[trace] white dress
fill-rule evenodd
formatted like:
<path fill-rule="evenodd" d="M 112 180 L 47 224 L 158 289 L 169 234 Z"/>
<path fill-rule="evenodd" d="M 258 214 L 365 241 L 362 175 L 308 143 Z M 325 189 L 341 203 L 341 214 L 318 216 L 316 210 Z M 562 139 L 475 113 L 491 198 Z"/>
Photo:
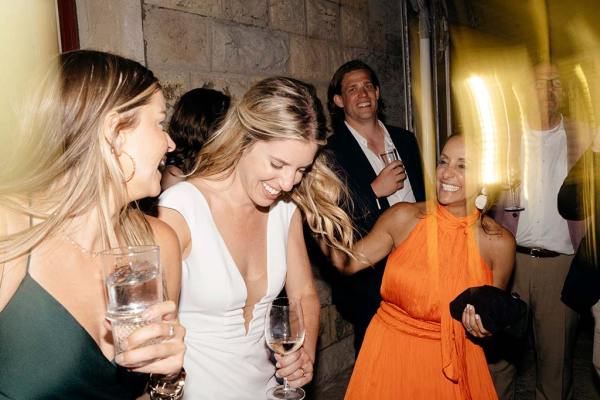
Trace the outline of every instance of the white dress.
<path fill-rule="evenodd" d="M 176 210 L 184 217 L 191 234 L 191 252 L 183 262 L 181 293 L 179 308 L 180 323 L 187 329 L 185 340 L 186 348 L 184 364 L 187 374 L 184 399 L 190 400 L 215 399 L 250 400 L 265 399 L 267 389 L 277 384 L 274 377 L 275 367 L 270 359 L 271 351 L 265 346 L 264 325 L 267 306 L 283 288 L 287 269 L 286 261 L 288 229 L 296 204 L 280 201 L 271 206 L 268 217 L 267 230 L 267 294 L 255 305 L 252 318 L 245 335 L 243 308 L 248 297 L 245 283 L 216 225 L 206 200 L 201 192 L 193 184 L 182 182 L 169 188 L 160 196 L 159 205 Z"/>

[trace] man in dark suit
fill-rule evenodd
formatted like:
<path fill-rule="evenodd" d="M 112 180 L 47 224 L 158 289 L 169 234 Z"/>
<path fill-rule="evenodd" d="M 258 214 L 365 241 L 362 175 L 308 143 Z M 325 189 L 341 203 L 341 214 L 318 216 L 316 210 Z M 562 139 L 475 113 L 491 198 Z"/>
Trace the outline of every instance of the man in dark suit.
<path fill-rule="evenodd" d="M 334 75 L 328 88 L 328 107 L 331 114 L 334 133 L 329 139 L 327 148 L 333 155 L 338 172 L 348 186 L 353 203 L 349 210 L 360 237 L 370 230 L 381 213 L 394 204 L 401 201 L 423 201 L 425 197 L 421 157 L 417 142 L 412 132 L 383 124 L 378 117 L 381 110 L 380 83 L 373 69 L 362 61 L 352 60 L 341 66 Z M 353 325 L 355 337 L 355 349 L 358 354 L 367 327 L 381 300 L 380 289 L 385 264 L 384 260 L 371 268 L 349 277 L 336 276 L 332 283 L 333 301 L 341 315 Z M 392 155 L 391 160 L 382 158 L 385 153 Z"/>
<path fill-rule="evenodd" d="M 600 235 L 600 134 L 596 134 L 591 146 L 581 157 L 571 169 L 560 189 L 558 196 L 558 210 L 562 217 L 569 220 L 588 220 L 588 232 L 581 242 L 576 252 L 562 289 L 561 298 L 564 303 L 579 313 L 586 313 L 591 309 L 595 321 L 593 351 L 593 363 L 597 373 L 600 377 Z"/>

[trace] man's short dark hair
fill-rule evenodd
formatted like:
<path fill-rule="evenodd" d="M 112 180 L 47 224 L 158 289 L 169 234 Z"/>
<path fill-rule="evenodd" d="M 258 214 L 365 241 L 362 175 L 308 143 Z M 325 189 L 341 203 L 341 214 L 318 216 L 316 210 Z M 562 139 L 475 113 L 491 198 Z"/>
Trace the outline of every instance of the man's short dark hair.
<path fill-rule="evenodd" d="M 374 70 L 367 64 L 360 60 L 356 59 L 347 62 L 337 69 L 330 82 L 328 89 L 328 98 L 327 105 L 331 116 L 332 124 L 334 127 L 345 120 L 344 110 L 336 105 L 333 99 L 335 95 L 341 95 L 342 81 L 345 75 L 350 72 L 358 70 L 363 70 L 367 72 L 373 85 L 381 91 L 378 78 Z M 378 114 L 381 114 L 384 108 L 381 94 L 378 103 Z"/>

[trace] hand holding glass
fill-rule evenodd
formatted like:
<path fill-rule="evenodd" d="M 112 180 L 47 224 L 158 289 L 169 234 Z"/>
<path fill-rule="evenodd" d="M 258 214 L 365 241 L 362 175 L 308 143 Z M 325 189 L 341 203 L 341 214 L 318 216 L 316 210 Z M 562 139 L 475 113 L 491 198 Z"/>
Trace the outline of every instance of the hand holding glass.
<path fill-rule="evenodd" d="M 137 329 L 152 322 L 144 319 L 141 314 L 150 306 L 163 301 L 163 290 L 159 251 L 158 246 L 136 246 L 110 249 L 102 253 L 103 274 L 107 297 L 107 319 L 111 321 L 115 352 L 115 356 L 126 350 L 123 345 L 130 334 Z M 152 340 L 148 345 L 157 341 Z"/>
<path fill-rule="evenodd" d="M 398 160 L 399 160 L 399 155 L 396 149 L 394 148 L 392 149 L 387 149 L 385 153 L 380 154 L 380 157 L 386 166 L 392 162 Z"/>
<path fill-rule="evenodd" d="M 285 355 L 298 350 L 302 346 L 304 339 L 305 331 L 301 304 L 301 300 L 292 300 L 284 297 L 281 297 L 274 300 L 268 307 L 265 325 L 265 332 L 266 342 L 269 348 L 281 355 Z M 300 400 L 305 397 L 305 393 L 303 389 L 289 387 L 286 377 L 284 379 L 284 384 L 270 389 L 267 393 L 268 398 Z"/>

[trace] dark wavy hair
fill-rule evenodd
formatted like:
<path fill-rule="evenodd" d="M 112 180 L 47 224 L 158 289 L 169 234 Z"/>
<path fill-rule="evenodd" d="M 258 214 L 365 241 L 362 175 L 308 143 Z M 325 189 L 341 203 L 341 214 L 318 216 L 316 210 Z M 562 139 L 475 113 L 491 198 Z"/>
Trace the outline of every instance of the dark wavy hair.
<path fill-rule="evenodd" d="M 231 98 L 219 91 L 205 88 L 196 88 L 182 95 L 174 107 L 174 112 L 170 121 L 168 131 L 176 145 L 176 150 L 168 154 L 167 164 L 177 166 L 186 174 L 192 170 L 196 161 L 196 157 L 203 145 L 219 125 L 229 108 Z"/>
<path fill-rule="evenodd" d="M 335 95 L 341 95 L 342 85 L 342 80 L 347 73 L 358 70 L 366 70 L 373 85 L 381 91 L 379 80 L 374 70 L 367 64 L 360 60 L 356 59 L 347 62 L 340 66 L 333 76 L 328 87 L 327 106 L 331 116 L 332 127 L 334 127 L 343 122 L 345 118 L 343 109 L 337 106 L 333 100 Z M 384 120 L 383 112 L 385 107 L 380 92 L 380 96 L 378 102 L 378 113 L 379 119 Z"/>

